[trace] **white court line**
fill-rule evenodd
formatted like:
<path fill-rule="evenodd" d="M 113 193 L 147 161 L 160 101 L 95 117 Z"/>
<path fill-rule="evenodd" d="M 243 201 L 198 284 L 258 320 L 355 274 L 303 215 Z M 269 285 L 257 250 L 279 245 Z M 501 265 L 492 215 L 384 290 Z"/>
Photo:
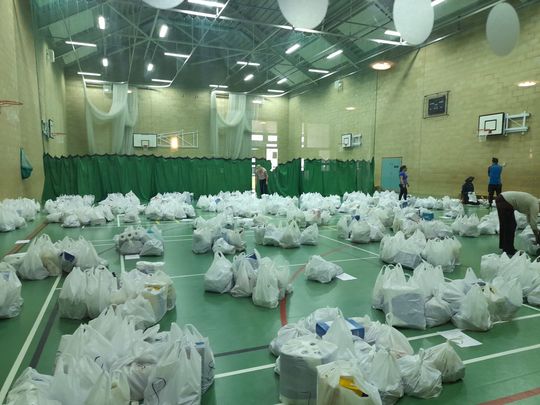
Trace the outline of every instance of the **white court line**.
<path fill-rule="evenodd" d="M 121 273 L 124 273 L 125 272 L 125 268 L 124 255 L 120 255 L 120 259 Z"/>
<path fill-rule="evenodd" d="M 540 311 L 540 308 L 535 307 L 527 304 L 522 304 L 523 306 L 536 311 Z"/>
<path fill-rule="evenodd" d="M 319 236 L 333 241 L 344 245 L 352 248 L 357 249 L 375 256 L 379 257 L 379 255 L 368 250 L 342 242 L 332 238 L 328 237 L 324 235 L 320 234 Z"/>
<path fill-rule="evenodd" d="M 118 214 L 116 218 L 117 220 L 117 227 L 120 227 L 120 215 Z"/>
<path fill-rule="evenodd" d="M 248 373 L 261 370 L 272 368 L 275 366 L 275 363 L 270 364 L 254 367 L 228 372 L 215 375 L 214 379 L 218 379 L 236 375 Z"/>
<path fill-rule="evenodd" d="M 509 355 L 523 352 L 538 349 L 540 349 L 540 344 L 533 345 L 524 347 L 505 351 L 488 355 L 470 359 L 462 361 L 465 364 L 471 364 L 492 359 Z"/>
<path fill-rule="evenodd" d="M 203 276 L 207 273 L 197 273 L 199 274 L 182 275 L 170 276 L 171 279 L 181 278 L 194 277 L 199 276 Z"/>
<path fill-rule="evenodd" d="M 3 403 L 10 387 L 21 365 L 23 360 L 43 318 L 61 277 L 57 277 L 36 319 L 15 361 L 8 375 L 5 380 L 1 390 L 0 391 L 0 404 Z"/>

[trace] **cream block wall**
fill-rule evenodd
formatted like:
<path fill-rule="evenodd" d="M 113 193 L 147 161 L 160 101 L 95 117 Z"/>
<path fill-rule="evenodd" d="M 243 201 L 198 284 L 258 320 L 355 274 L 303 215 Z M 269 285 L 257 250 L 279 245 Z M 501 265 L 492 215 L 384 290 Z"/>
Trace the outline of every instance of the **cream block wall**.
<path fill-rule="evenodd" d="M 22 102 L 23 106 L 2 108 L 0 116 L 0 132 L 2 139 L 2 148 L 0 154 L 0 170 L 2 177 L 0 192 L 0 198 L 24 196 L 40 199 L 43 185 L 43 165 L 42 160 L 43 148 L 40 127 L 40 119 L 36 65 L 31 20 L 30 9 L 28 1 L 5 0 L 0 2 L 0 13 L 2 20 L 0 27 L 0 91 L 0 99 L 16 100 Z M 30 179 L 21 180 L 19 151 L 19 147 L 23 147 L 34 169 Z"/>

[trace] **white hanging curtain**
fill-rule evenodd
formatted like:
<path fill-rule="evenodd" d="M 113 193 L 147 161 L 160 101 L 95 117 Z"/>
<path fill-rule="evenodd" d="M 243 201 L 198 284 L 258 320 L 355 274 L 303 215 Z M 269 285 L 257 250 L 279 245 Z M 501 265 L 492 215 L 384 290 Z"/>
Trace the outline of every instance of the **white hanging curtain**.
<path fill-rule="evenodd" d="M 229 93 L 228 104 L 228 111 L 226 117 L 223 117 L 217 110 L 216 92 L 211 92 L 211 99 L 210 120 L 211 142 L 214 157 L 222 157 L 236 159 L 249 157 L 251 154 L 251 136 L 252 122 L 254 111 L 245 94 L 239 94 Z"/>
<path fill-rule="evenodd" d="M 103 112 L 96 107 L 89 98 L 85 87 L 86 117 L 86 124 L 89 154 L 102 153 L 129 154 L 133 153 L 132 140 L 133 128 L 137 121 L 138 115 L 138 100 L 136 88 L 131 94 L 128 94 L 128 84 L 113 84 L 112 95 L 112 104 L 108 112 Z M 111 150 L 107 151 L 98 151 L 96 146 L 94 128 L 95 124 L 105 124 L 110 123 L 112 129 Z"/>

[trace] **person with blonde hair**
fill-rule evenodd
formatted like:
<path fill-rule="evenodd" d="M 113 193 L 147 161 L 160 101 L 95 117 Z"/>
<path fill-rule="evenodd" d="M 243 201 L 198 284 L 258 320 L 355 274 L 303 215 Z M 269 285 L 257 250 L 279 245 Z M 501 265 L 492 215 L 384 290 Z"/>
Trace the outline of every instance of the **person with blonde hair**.
<path fill-rule="evenodd" d="M 268 194 L 268 174 L 266 169 L 260 165 L 257 165 L 255 170 L 255 174 L 257 178 L 259 185 L 259 190 L 261 195 L 266 194 Z"/>

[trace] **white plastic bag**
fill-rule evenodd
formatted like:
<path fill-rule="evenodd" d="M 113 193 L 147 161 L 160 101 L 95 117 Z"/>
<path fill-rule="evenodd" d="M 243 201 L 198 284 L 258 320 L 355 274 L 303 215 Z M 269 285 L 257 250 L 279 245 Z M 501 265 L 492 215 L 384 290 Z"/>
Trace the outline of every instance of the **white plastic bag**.
<path fill-rule="evenodd" d="M 425 363 L 440 371 L 443 383 L 449 383 L 457 381 L 464 378 L 465 372 L 465 365 L 450 343 L 448 340 L 447 342 L 431 347 L 425 350 Z"/>
<path fill-rule="evenodd" d="M 182 345 L 180 341 L 176 341 L 159 361 L 150 374 L 148 384 L 144 393 L 144 405 L 180 404 L 191 405 L 200 404 L 201 398 L 201 384 L 202 374 L 201 357 L 194 345 Z"/>
<path fill-rule="evenodd" d="M 321 256 L 313 255 L 309 260 L 305 267 L 305 277 L 309 280 L 317 281 L 321 283 L 328 283 L 332 281 L 335 277 L 343 273 L 342 268 L 338 265 L 334 263 L 324 260 Z"/>
<path fill-rule="evenodd" d="M 303 230 L 300 236 L 300 244 L 303 245 L 318 245 L 319 233 L 317 224 L 312 224 Z"/>
<path fill-rule="evenodd" d="M 386 405 L 392 404 L 399 400 L 404 394 L 404 390 L 402 382 L 401 375 L 397 362 L 393 356 L 386 350 L 378 350 L 373 357 L 370 370 L 367 374 L 368 379 L 376 388 L 377 386 L 383 404 Z"/>
<path fill-rule="evenodd" d="M 49 273 L 43 264 L 40 255 L 40 250 L 36 240 L 31 243 L 26 254 L 23 259 L 17 271 L 22 279 L 31 280 L 40 280 L 44 279 L 49 276 Z"/>
<path fill-rule="evenodd" d="M 228 243 L 222 238 L 218 238 L 214 243 L 212 247 L 212 251 L 215 253 L 220 252 L 226 255 L 234 254 L 236 251 L 236 247 Z"/>
<path fill-rule="evenodd" d="M 383 286 L 386 284 L 392 285 L 393 284 L 402 284 L 406 282 L 402 266 L 399 264 L 395 265 L 391 265 L 383 266 L 378 275 L 373 288 L 372 295 L 372 307 L 376 309 L 383 309 L 384 303 L 384 293 Z"/>
<path fill-rule="evenodd" d="M 104 370 L 91 390 L 84 404 L 85 405 L 101 405 L 105 404 L 110 405 L 124 405 L 130 402 L 130 390 L 126 375 L 122 372 L 116 371 L 110 374 Z"/>
<path fill-rule="evenodd" d="M 65 280 L 59 295 L 59 312 L 61 317 L 72 319 L 82 319 L 87 316 L 86 293 L 86 277 L 79 267 L 75 267 L 68 275 Z"/>
<path fill-rule="evenodd" d="M 14 270 L 12 271 L 0 271 L 0 318 L 12 318 L 19 315 L 23 301 L 21 294 L 21 284 Z"/>
<path fill-rule="evenodd" d="M 278 331 L 277 335 L 270 343 L 269 348 L 272 353 L 276 356 L 280 356 L 282 346 L 290 340 L 298 337 L 305 336 L 310 336 L 315 337 L 315 334 L 311 332 L 301 325 L 295 323 L 291 323 L 281 327 Z"/>
<path fill-rule="evenodd" d="M 295 221 L 291 221 L 283 231 L 280 241 L 280 246 L 283 248 L 296 248 L 300 246 L 301 233 L 297 224 Z"/>
<path fill-rule="evenodd" d="M 250 297 L 256 284 L 257 274 L 250 263 L 249 259 L 245 258 L 238 259 L 235 257 L 233 264 L 233 271 L 235 283 L 234 287 L 230 290 L 232 297 Z"/>
<path fill-rule="evenodd" d="M 415 283 L 414 279 L 410 279 L 400 284 L 385 283 L 383 287 L 384 297 L 384 310 L 386 314 L 387 323 L 392 326 L 396 326 L 420 329 L 426 329 L 425 308 L 425 302 L 423 293 L 419 286 Z"/>
<path fill-rule="evenodd" d="M 274 308 L 278 306 L 280 295 L 280 289 L 277 275 L 271 262 L 269 264 L 269 258 L 263 258 L 261 261 L 258 273 L 257 282 L 253 291 L 252 300 L 255 305 L 270 308 Z"/>
<path fill-rule="evenodd" d="M 418 356 L 406 356 L 398 360 L 398 365 L 400 369 L 404 386 L 405 394 L 424 399 L 428 399 L 438 397 L 442 390 L 442 379 L 441 372 L 428 364 L 425 360 L 425 353 L 421 348 Z"/>
<path fill-rule="evenodd" d="M 215 373 L 214 355 L 208 338 L 202 336 L 200 332 L 191 324 L 187 324 L 184 329 L 187 337 L 190 341 L 197 349 L 201 355 L 202 361 L 202 368 L 201 383 L 202 393 L 206 392 L 214 382 L 214 371 Z"/>
<path fill-rule="evenodd" d="M 349 224 L 348 217 L 344 216 L 342 216 L 338 221 L 336 226 L 337 230 L 337 237 L 340 239 L 348 239 L 350 234 Z"/>
<path fill-rule="evenodd" d="M 193 233 L 192 251 L 197 254 L 202 254 L 207 252 L 211 250 L 212 246 L 212 236 L 211 231 L 207 228 L 200 229 L 195 229 Z"/>
<path fill-rule="evenodd" d="M 371 229 L 369 225 L 366 221 L 358 221 L 354 220 L 350 226 L 351 241 L 355 243 L 369 243 L 371 240 Z"/>
<path fill-rule="evenodd" d="M 111 293 L 118 288 L 116 279 L 106 267 L 99 266 L 93 269 L 90 269 L 85 272 L 86 279 L 85 296 L 84 298 L 86 303 L 89 318 L 96 318 L 111 302 Z M 73 273 L 72 271 L 68 277 Z"/>
<path fill-rule="evenodd" d="M 442 325 L 450 321 L 453 313 L 450 304 L 442 299 L 442 293 L 436 293 L 433 297 L 426 302 L 425 307 L 426 326 L 429 328 L 437 326 Z"/>
<path fill-rule="evenodd" d="M 214 255 L 214 261 L 206 273 L 205 272 L 204 281 L 205 291 L 214 292 L 222 294 L 230 291 L 233 286 L 233 282 L 232 263 L 220 252 L 216 252 Z"/>
<path fill-rule="evenodd" d="M 492 326 L 492 322 L 488 306 L 488 302 L 486 297 L 483 293 L 481 287 L 477 285 L 473 285 L 463 299 L 459 308 L 459 310 L 452 318 L 452 322 L 459 328 L 464 330 L 483 331 L 489 330 Z"/>
<path fill-rule="evenodd" d="M 333 321 L 327 333 L 323 336 L 323 340 L 333 343 L 339 348 L 339 358 L 349 358 L 348 353 L 354 353 L 354 349 L 353 338 L 352 334 L 347 323 L 343 317 L 339 316 L 335 321 Z"/>

